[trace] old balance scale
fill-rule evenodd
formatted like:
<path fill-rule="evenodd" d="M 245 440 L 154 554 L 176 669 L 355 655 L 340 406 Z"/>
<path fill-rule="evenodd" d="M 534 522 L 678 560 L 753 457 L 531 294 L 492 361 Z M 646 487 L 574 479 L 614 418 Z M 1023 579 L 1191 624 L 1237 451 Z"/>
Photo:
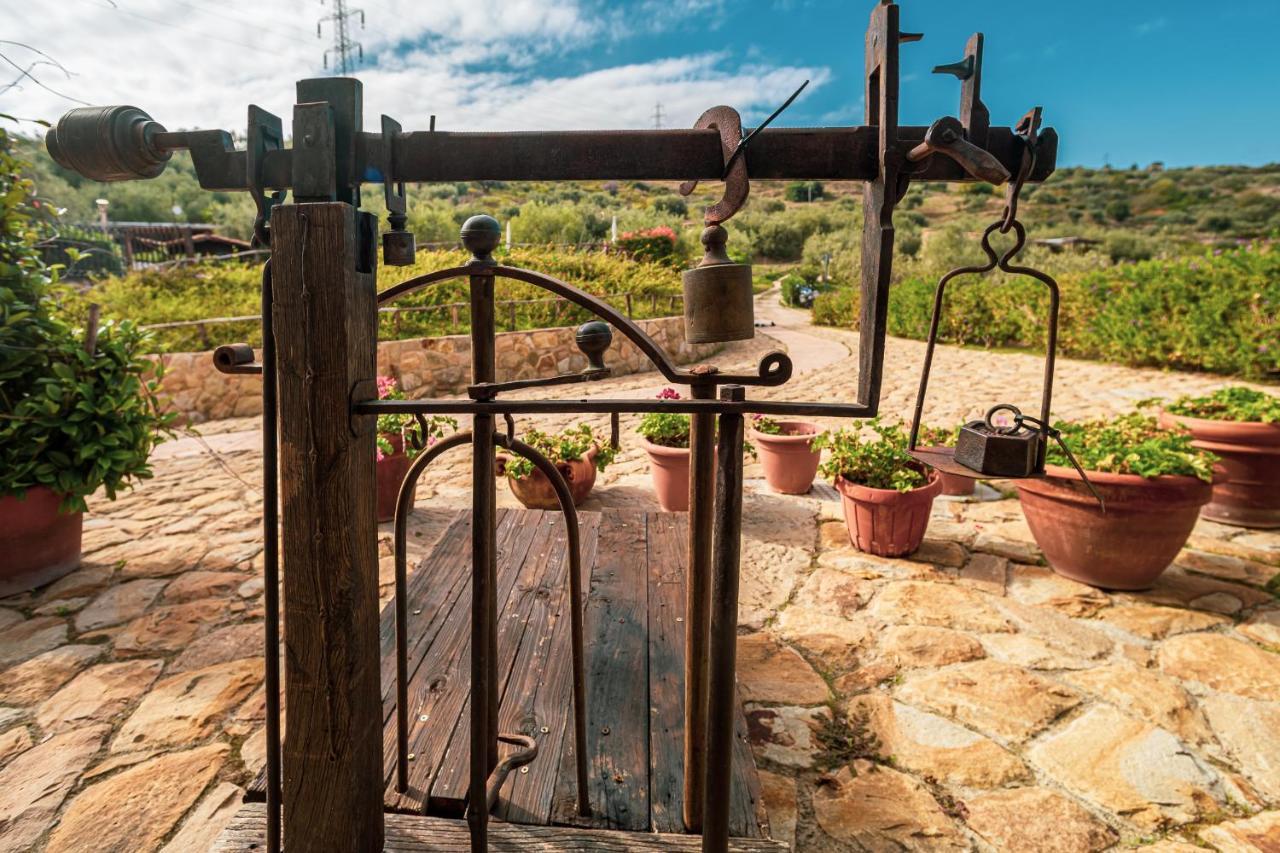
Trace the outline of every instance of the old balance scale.
<path fill-rule="evenodd" d="M 990 264 L 955 272 L 1028 272 L 1050 286 L 1056 322 L 1056 287 L 1047 276 L 1009 265 L 1026 237 L 1015 216 L 1019 189 L 1053 172 L 1057 138 L 1033 109 L 1016 128 L 992 127 L 980 95 L 983 36 L 970 38 L 962 61 L 935 69 L 961 80 L 960 114 L 924 127 L 898 126 L 899 45 L 922 37 L 899 29 L 899 7 L 886 0 L 874 6 L 866 35 L 865 126 L 755 130 L 745 135 L 733 108 L 713 107 L 689 130 L 490 133 L 407 132 L 385 115 L 378 133 L 363 132 L 360 82 L 342 77 L 300 81 L 288 148 L 281 119 L 251 105 L 243 151 L 221 130 L 170 132 L 133 106 L 71 110 L 47 136 L 56 161 L 95 181 L 144 179 L 159 175 L 174 150 L 189 150 L 202 188 L 249 191 L 257 205 L 256 240 L 272 251 L 263 273 L 261 354 L 242 344 L 220 348 L 214 360 L 225 373 L 261 373 L 263 385 L 265 648 L 268 746 L 260 802 L 246 802 L 216 849 L 321 851 L 426 850 L 773 850 L 751 751 L 746 745 L 735 679 L 745 414 L 869 418 L 879 406 L 894 233 L 891 214 L 912 180 L 1010 182 L 1005 215 L 982 236 Z M 793 374 L 789 356 L 773 351 L 747 375 L 675 366 L 643 329 L 603 301 L 546 275 L 497 262 L 498 222 L 475 216 L 461 230 L 472 260 L 376 291 L 377 217 L 357 209 L 363 182 L 383 183 L 390 230 L 382 236 L 384 264 L 409 265 L 415 250 L 406 222 L 405 183 L 493 180 L 686 180 L 724 180 L 724 198 L 706 211 L 706 258 L 684 276 L 686 334 L 689 341 L 726 342 L 753 336 L 751 270 L 726 256 L 724 223 L 745 201 L 753 178 L 865 181 L 858 391 L 853 403 L 748 400 L 747 388 L 782 386 Z M 610 414 L 632 413 L 661 410 L 692 415 L 689 515 L 576 513 L 563 479 L 544 457 L 515 438 L 514 416 L 548 413 Z M 376 312 L 394 298 L 461 276 L 470 286 L 472 383 L 463 399 L 378 400 L 375 384 Z M 495 367 L 494 283 L 499 277 L 529 283 L 574 303 L 600 318 L 578 330 L 586 371 L 521 381 L 500 381 Z M 941 281 L 912 436 L 917 458 L 938 469 L 1005 477 L 1035 476 L 1043 472 L 1053 366 L 1051 336 L 1040 417 L 998 424 L 995 411 L 967 426 L 955 451 L 915 447 L 944 286 Z M 373 462 L 376 416 L 469 415 L 471 426 L 424 451 L 406 476 L 395 521 L 396 597 L 380 621 Z M 472 446 L 473 507 L 449 529 L 469 547 L 437 547 L 411 579 L 406 571 L 406 526 L 414 482 L 431 461 L 461 444 Z M 610 375 L 604 356 L 616 331 L 632 341 L 670 384 L 689 386 L 683 400 L 512 399 L 509 390 L 591 381 Z M 495 505 L 495 448 L 528 457 L 557 487 L 564 515 L 499 512 Z M 284 691 L 288 737 L 281 738 L 279 553 L 283 547 Z M 567 530 L 530 563 L 535 527 Z M 988 242 L 994 230 L 1014 231 L 1018 244 L 998 258 Z M 541 583 L 542 610 L 518 593 Z"/>

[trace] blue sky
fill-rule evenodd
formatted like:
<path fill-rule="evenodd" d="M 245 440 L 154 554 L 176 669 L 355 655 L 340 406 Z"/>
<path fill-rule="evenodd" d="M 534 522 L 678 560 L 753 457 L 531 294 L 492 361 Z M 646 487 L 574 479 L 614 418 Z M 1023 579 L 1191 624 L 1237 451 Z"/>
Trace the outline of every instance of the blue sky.
<path fill-rule="evenodd" d="M 656 103 L 662 102 L 667 126 L 689 126 L 706 107 L 724 103 L 738 108 L 748 125 L 766 115 L 808 76 L 814 82 L 778 125 L 861 124 L 863 37 L 873 0 L 349 0 L 365 12 L 366 27 L 352 26 L 366 57 L 356 74 L 364 81 L 366 128 L 375 130 L 384 111 L 410 129 L 425 128 L 431 114 L 445 130 L 649 127 Z M 958 82 L 928 73 L 933 65 L 957 60 L 970 33 L 986 34 L 983 94 L 995 124 L 1010 124 L 1036 104 L 1060 134 L 1059 163 L 1126 166 L 1160 160 L 1170 165 L 1280 162 L 1280 75 L 1275 58 L 1280 37 L 1280 0 L 1236 0 L 1215 5 L 1187 0 L 1036 2 L 1032 0 L 903 0 L 902 28 L 926 33 L 923 41 L 902 46 L 901 121 L 921 125 L 957 110 Z M 171 129 L 209 126 L 243 132 L 246 105 L 253 102 L 289 120 L 294 80 L 320 75 L 330 25 L 317 40 L 316 21 L 333 11 L 333 0 L 56 0 L 38 14 L 12 17 L 1 54 L 47 83 L 0 79 L 0 112 L 50 121 L 78 103 L 135 103 Z"/>

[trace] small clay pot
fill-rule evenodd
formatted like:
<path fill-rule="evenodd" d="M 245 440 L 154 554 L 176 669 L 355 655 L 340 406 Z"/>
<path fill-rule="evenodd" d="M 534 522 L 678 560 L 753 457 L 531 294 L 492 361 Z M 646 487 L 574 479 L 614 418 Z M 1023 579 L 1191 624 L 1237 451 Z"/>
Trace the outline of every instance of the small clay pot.
<path fill-rule="evenodd" d="M 400 488 L 412 462 L 404 452 L 402 436 L 398 433 L 384 435 L 393 448 L 393 452 L 376 461 L 377 522 L 388 522 L 394 519 Z M 416 499 L 416 482 L 413 492 Z"/>
<path fill-rule="evenodd" d="M 930 471 L 928 483 L 907 492 L 866 487 L 849 481 L 842 477 L 836 479 L 834 486 L 841 495 L 845 520 L 851 543 L 861 551 L 879 556 L 892 557 L 906 556 L 919 548 L 927 528 L 933 501 L 941 493 L 942 485 L 937 472 Z"/>
<path fill-rule="evenodd" d="M 1224 524 L 1254 528 L 1280 528 L 1280 423 L 1244 422 L 1203 419 L 1161 412 L 1160 425 L 1170 428 L 1180 425 L 1190 430 L 1195 447 L 1210 451 L 1221 458 L 1215 467 L 1216 474 L 1212 498 L 1200 513 L 1207 519 Z"/>
<path fill-rule="evenodd" d="M 536 467 L 530 475 L 520 478 L 506 477 L 506 465 L 511 459 L 510 455 L 500 454 L 497 458 L 497 475 L 505 477 L 513 494 L 526 507 L 532 509 L 559 510 L 561 506 L 550 480 Z M 593 488 L 597 474 L 595 461 L 600 448 L 593 446 L 582 459 L 556 463 L 557 469 L 567 482 L 574 506 L 579 506 Z"/>
<path fill-rule="evenodd" d="M 62 496 L 43 486 L 30 487 L 22 496 L 0 497 L 0 592 L 1 597 L 29 590 L 51 582 L 69 573 L 80 565 L 83 513 L 59 513 Z"/>
<path fill-rule="evenodd" d="M 1149 588 L 1179 553 L 1194 528 L 1202 506 L 1211 499 L 1213 485 L 1191 476 L 1162 476 L 1148 479 L 1141 476 L 1087 471 L 1088 478 L 1105 502 L 1105 513 L 1073 469 L 1047 465 L 1045 478 L 1016 481 L 1021 507 L 1034 538 L 1055 573 L 1103 589 L 1133 590 Z"/>
<path fill-rule="evenodd" d="M 654 488 L 660 507 L 666 511 L 689 511 L 689 486 L 690 452 L 689 448 L 676 448 L 653 444 L 642 438 L 641 445 L 649 456 Z"/>
<path fill-rule="evenodd" d="M 782 430 L 782 434 L 765 434 L 752 429 L 750 433 L 750 440 L 756 446 L 766 479 L 771 490 L 777 493 L 799 495 L 809 491 L 815 478 L 820 460 L 820 452 L 810 448 L 813 437 L 819 433 L 819 427 L 813 423 L 797 421 L 783 421 L 778 423 Z"/>
<path fill-rule="evenodd" d="M 977 478 L 937 471 L 941 481 L 941 494 L 947 496 L 965 496 L 974 495 L 976 488 Z"/>

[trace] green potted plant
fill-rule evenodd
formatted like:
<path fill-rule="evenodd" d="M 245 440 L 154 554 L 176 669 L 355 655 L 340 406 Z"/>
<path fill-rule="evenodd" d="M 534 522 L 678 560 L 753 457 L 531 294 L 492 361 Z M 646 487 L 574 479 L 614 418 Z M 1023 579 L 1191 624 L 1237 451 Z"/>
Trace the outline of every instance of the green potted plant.
<path fill-rule="evenodd" d="M 154 446 L 171 433 L 174 415 L 164 413 L 156 394 L 161 366 L 144 357 L 149 336 L 130 322 L 91 323 L 86 330 L 76 329 L 55 314 L 51 289 L 58 271 L 43 264 L 35 245 L 40 238 L 40 208 L 34 199 L 31 182 L 20 175 L 23 164 L 12 155 L 10 136 L 0 129 L 0 268 L 0 473 L 0 597 L 48 583 L 79 566 L 83 514 L 87 509 L 86 498 L 101 489 L 107 499 L 114 499 L 119 490 L 151 475 L 147 460 Z"/>
<path fill-rule="evenodd" d="M 413 459 L 423 450 L 445 435 L 445 426 L 456 431 L 458 422 L 450 417 L 437 415 L 420 421 L 411 415 L 389 414 L 377 418 L 376 459 L 377 521 L 384 522 L 393 520 L 401 485 Z M 380 376 L 377 380 L 379 399 L 407 400 L 393 376 Z"/>
<path fill-rule="evenodd" d="M 1109 419 L 1055 424 L 1104 503 L 1100 505 L 1057 444 L 1049 444 L 1045 478 L 1017 481 L 1022 510 L 1034 537 L 1054 571 L 1082 583 L 1109 589 L 1141 589 L 1149 587 L 1175 558 L 1192 531 L 1202 506 L 1210 500 L 1215 456 L 1194 447 L 1189 432 L 1162 429 L 1153 417 L 1136 412 Z"/>
<path fill-rule="evenodd" d="M 597 473 L 604 470 L 615 458 L 617 451 L 610 443 L 599 441 L 587 423 L 579 423 L 556 434 L 530 429 L 521 437 L 524 442 L 542 453 L 557 468 L 568 484 L 574 505 L 578 505 L 587 497 L 595 483 Z M 534 509 L 560 509 L 560 504 L 550 480 L 528 460 L 520 456 L 505 454 L 498 454 L 497 474 L 505 477 L 512 492 L 524 506 Z"/>
<path fill-rule="evenodd" d="M 900 425 L 885 425 L 878 417 L 867 423 L 876 436 L 873 440 L 857 431 L 842 429 L 819 436 L 814 441 L 815 448 L 827 450 L 828 456 L 819 469 L 830 478 L 841 496 L 845 520 L 851 542 L 859 550 L 880 556 L 897 557 L 911 553 L 920 546 L 927 527 L 933 501 L 941 491 L 941 481 L 936 472 L 924 466 L 908 454 L 908 436 Z"/>
<path fill-rule="evenodd" d="M 687 511 L 689 507 L 689 452 L 690 418 L 687 414 L 657 411 L 645 414 L 636 429 L 642 437 L 641 445 L 649 458 L 654 487 L 660 506 L 667 511 Z M 680 400 L 680 394 L 669 386 L 657 395 L 660 400 Z"/>
<path fill-rule="evenodd" d="M 759 457 L 770 489 L 781 494 L 805 494 L 810 490 L 820 464 L 820 451 L 813 447 L 813 441 L 821 431 L 816 424 L 804 421 L 780 421 L 757 413 L 750 421 L 750 435 L 752 442 L 759 450 Z"/>
<path fill-rule="evenodd" d="M 1159 415 L 1162 426 L 1188 429 L 1191 433 L 1193 446 L 1214 453 L 1219 459 L 1212 498 L 1201 512 L 1205 518 L 1225 524 L 1258 528 L 1280 528 L 1280 398 L 1246 387 L 1225 387 L 1207 396 L 1184 396 L 1166 406 Z"/>

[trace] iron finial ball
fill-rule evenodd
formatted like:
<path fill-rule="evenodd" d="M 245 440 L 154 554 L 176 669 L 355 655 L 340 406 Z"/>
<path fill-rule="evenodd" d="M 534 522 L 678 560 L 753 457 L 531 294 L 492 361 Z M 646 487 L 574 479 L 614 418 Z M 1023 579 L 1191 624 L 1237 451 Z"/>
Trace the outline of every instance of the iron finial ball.
<path fill-rule="evenodd" d="M 481 214 L 470 217 L 463 224 L 461 231 L 461 240 L 464 246 L 478 260 L 488 259 L 492 253 L 498 246 L 501 240 L 501 230 L 499 222 L 493 217 Z"/>
<path fill-rule="evenodd" d="M 611 345 L 613 338 L 612 330 L 606 322 L 598 320 L 583 323 L 577 330 L 575 337 L 576 343 L 579 349 L 586 357 L 588 361 L 588 370 L 605 370 L 603 355 Z"/>

